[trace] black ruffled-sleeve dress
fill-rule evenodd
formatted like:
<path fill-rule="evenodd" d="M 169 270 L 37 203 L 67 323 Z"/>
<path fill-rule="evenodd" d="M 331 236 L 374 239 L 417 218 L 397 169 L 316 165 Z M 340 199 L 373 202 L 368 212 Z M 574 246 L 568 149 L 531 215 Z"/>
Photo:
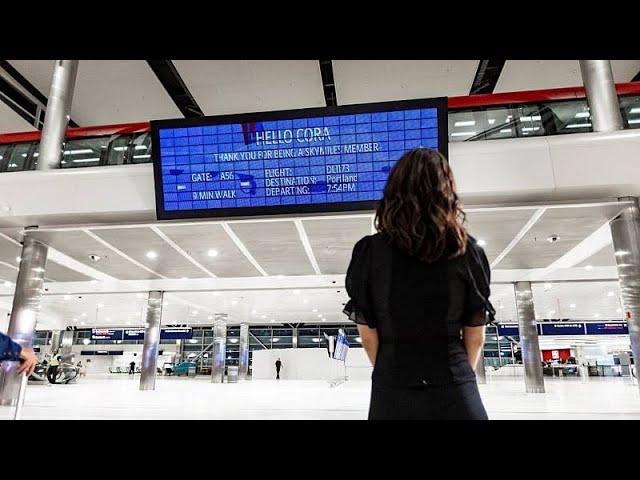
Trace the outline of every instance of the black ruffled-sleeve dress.
<path fill-rule="evenodd" d="M 461 334 L 462 326 L 478 326 L 492 321 L 495 312 L 490 302 L 490 269 L 484 250 L 471 237 L 465 254 L 455 259 L 426 263 L 405 254 L 391 245 L 382 233 L 362 238 L 355 246 L 346 277 L 346 288 L 350 298 L 343 312 L 353 321 L 376 329 L 379 337 L 379 347 L 372 377 L 372 392 L 369 419 L 486 419 L 486 413 L 479 396 L 474 373 L 469 364 Z"/>

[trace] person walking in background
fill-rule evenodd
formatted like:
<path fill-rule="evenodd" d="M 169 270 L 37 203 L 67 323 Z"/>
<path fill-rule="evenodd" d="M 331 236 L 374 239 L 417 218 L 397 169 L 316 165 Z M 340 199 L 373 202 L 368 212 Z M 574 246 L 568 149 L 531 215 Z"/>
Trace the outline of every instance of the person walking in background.
<path fill-rule="evenodd" d="M 8 336 L 0 333 L 0 361 L 20 361 L 21 363 L 17 370 L 18 375 L 23 373 L 28 376 L 32 374 L 36 367 L 37 361 L 35 354 L 31 348 L 23 347 Z"/>
<path fill-rule="evenodd" d="M 131 361 L 129 365 L 129 372 L 128 372 L 131 376 L 131 374 L 135 374 L 135 362 L 133 361 Z"/>
<path fill-rule="evenodd" d="M 282 363 L 280 359 L 281 358 L 278 358 L 275 363 L 276 371 L 276 379 L 280 380 L 280 371 L 282 367 Z"/>
<path fill-rule="evenodd" d="M 373 366 L 369 419 L 452 419 L 488 420 L 479 392 L 474 372 L 483 346 L 485 325 L 496 314 L 490 302 L 490 269 L 484 250 L 467 232 L 464 225 L 464 214 L 447 159 L 437 151 L 426 148 L 416 148 L 405 153 L 392 168 L 376 214 L 377 234 L 365 237 L 356 243 L 346 277 L 346 288 L 350 298 L 343 312 L 357 324 L 363 346 Z"/>
<path fill-rule="evenodd" d="M 77 366 L 79 369 L 79 376 L 81 377 L 85 377 L 86 375 L 86 366 L 81 362 L 83 361 L 79 361 L 77 365 Z"/>
<path fill-rule="evenodd" d="M 52 353 L 49 362 L 49 366 L 47 370 L 47 378 L 50 384 L 55 384 L 57 379 L 58 371 L 60 363 L 60 358 L 58 355 L 58 350 Z"/>

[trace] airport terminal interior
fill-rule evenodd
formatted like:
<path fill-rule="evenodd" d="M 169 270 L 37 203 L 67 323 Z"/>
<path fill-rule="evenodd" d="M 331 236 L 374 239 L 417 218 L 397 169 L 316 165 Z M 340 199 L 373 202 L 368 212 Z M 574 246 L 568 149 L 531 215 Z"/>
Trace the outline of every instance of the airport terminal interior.
<path fill-rule="evenodd" d="M 35 349 L 39 364 L 24 382 L 15 372 L 15 362 L 3 362 L 0 374 L 0 419 L 103 419 L 367 419 L 372 370 L 356 326 L 342 311 L 349 300 L 344 281 L 355 242 L 377 231 L 373 212 L 394 162 L 409 148 L 428 145 L 448 155 L 466 215 L 466 227 L 486 253 L 491 269 L 491 299 L 496 321 L 488 325 L 477 380 L 489 419 L 640 419 L 640 388 L 636 364 L 640 351 L 640 168 L 640 60 L 0 60 L 0 331 Z M 52 355 L 61 362 L 51 378 Z"/>

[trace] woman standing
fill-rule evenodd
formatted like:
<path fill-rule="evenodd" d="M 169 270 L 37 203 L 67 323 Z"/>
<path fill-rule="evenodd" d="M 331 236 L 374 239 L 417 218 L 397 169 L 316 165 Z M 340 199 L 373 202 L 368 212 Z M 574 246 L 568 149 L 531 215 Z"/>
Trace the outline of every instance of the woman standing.
<path fill-rule="evenodd" d="M 377 234 L 363 238 L 355 245 L 345 284 L 350 298 L 344 313 L 357 323 L 363 345 L 374 367 L 369 419 L 488 419 L 479 394 L 474 373 L 484 341 L 484 326 L 495 312 L 489 301 L 490 270 L 484 251 L 466 231 L 463 225 L 464 213 L 456 192 L 455 182 L 446 158 L 435 150 L 418 148 L 405 153 L 393 167 L 376 213 Z"/>

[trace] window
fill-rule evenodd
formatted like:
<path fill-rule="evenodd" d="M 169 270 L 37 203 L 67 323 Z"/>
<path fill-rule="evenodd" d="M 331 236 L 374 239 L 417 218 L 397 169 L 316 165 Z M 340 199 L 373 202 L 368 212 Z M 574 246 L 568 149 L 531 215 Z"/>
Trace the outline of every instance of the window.
<path fill-rule="evenodd" d="M 106 164 L 109 165 L 121 165 L 127 163 L 127 159 L 129 155 L 129 147 L 132 137 L 129 135 L 120 135 L 118 136 L 113 136 L 108 144 L 108 148 Z"/>
<path fill-rule="evenodd" d="M 4 171 L 10 172 L 15 171 L 27 170 L 33 156 L 37 156 L 37 144 L 33 143 L 21 143 L 19 144 L 15 144 L 6 149 L 5 153 L 1 155 L 4 157 L 0 163 L 0 165 L 6 165 L 6 168 L 2 170 Z"/>
<path fill-rule="evenodd" d="M 640 96 L 631 96 L 627 97 L 621 97 L 620 100 L 621 111 L 626 124 L 624 128 L 640 128 Z"/>
<path fill-rule="evenodd" d="M 72 168 L 94 166 L 98 166 L 104 163 L 101 161 L 106 158 L 107 146 L 109 141 L 109 137 L 101 137 L 97 138 L 90 138 L 69 140 L 65 142 L 62 160 L 61 161 L 61 168 Z"/>
<path fill-rule="evenodd" d="M 138 163 L 151 163 L 151 138 L 149 133 L 143 133 L 135 136 L 133 140 L 132 147 L 131 163 L 137 164 Z"/>

